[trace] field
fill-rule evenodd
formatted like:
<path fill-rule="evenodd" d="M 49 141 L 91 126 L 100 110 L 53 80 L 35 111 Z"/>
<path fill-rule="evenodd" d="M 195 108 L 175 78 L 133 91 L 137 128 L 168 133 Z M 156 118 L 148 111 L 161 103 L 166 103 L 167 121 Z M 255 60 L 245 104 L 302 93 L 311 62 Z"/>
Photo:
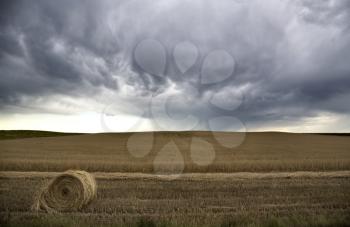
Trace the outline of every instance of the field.
<path fill-rule="evenodd" d="M 350 226 L 350 138 L 347 134 L 331 135 L 318 134 L 258 133 L 248 133 L 243 144 L 235 149 L 225 148 L 215 141 L 209 132 L 160 132 L 155 134 L 152 151 L 143 158 L 135 158 L 127 150 L 127 140 L 133 134 L 92 134 L 12 139 L 0 140 L 0 202 L 1 226 L 188 226 Z M 98 198 L 80 213 L 68 213 L 52 215 L 41 212 L 34 212 L 30 210 L 35 195 L 46 181 L 60 172 L 71 168 L 76 169 L 84 169 L 94 173 L 98 183 Z M 177 177 L 170 175 L 161 176 L 154 174 L 153 160 L 168 141 L 174 141 L 185 160 L 184 173 Z M 216 152 L 214 162 L 207 166 L 199 166 L 191 161 L 190 144 L 192 137 L 201 138 L 213 144 Z M 141 143 L 149 137 L 149 133 L 140 133 L 140 150 L 145 145 Z M 228 140 L 236 135 L 231 133 L 220 133 L 221 139 Z"/>
<path fill-rule="evenodd" d="M 215 140 L 210 132 L 158 132 L 154 134 L 153 150 L 143 158 L 134 158 L 127 148 L 128 139 L 134 133 L 108 134 L 89 134 L 81 135 L 7 140 L 0 140 L 0 171 L 63 171 L 70 168 L 86 170 L 92 172 L 134 172 L 153 173 L 153 162 L 155 157 L 166 144 L 172 141 L 177 145 L 184 159 L 185 165 L 184 172 L 259 172 L 282 171 L 317 171 L 350 170 L 350 137 L 346 135 L 291 134 L 287 133 L 248 133 L 242 145 L 233 149 L 223 147 Z M 190 156 L 190 146 L 191 138 L 201 138 L 215 146 L 215 160 L 208 166 L 200 166 L 193 163 Z M 149 138 L 149 133 L 140 133 L 137 141 L 135 141 L 140 150 L 144 149 L 146 143 Z M 237 136 L 233 133 L 217 133 L 222 140 L 233 140 Z"/>

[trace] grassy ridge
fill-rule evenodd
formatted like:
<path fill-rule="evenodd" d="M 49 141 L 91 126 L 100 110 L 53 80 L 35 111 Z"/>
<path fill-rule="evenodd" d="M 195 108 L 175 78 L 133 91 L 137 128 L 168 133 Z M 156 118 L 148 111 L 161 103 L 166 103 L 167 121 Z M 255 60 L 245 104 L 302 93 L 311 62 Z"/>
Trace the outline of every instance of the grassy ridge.
<path fill-rule="evenodd" d="M 68 136 L 77 135 L 81 135 L 85 133 L 73 133 L 61 132 L 49 131 L 29 130 L 0 130 L 0 140 L 15 139 L 27 138 L 44 137 Z M 350 133 L 301 133 L 306 135 L 308 134 L 311 135 L 315 135 L 336 136 L 350 136 Z M 259 132 L 262 133 L 279 133 L 277 132 Z M 187 132 L 177 132 L 179 135 Z M 168 133 L 166 132 L 157 132 L 160 133 Z"/>
<path fill-rule="evenodd" d="M 81 135 L 81 133 L 65 133 L 57 132 L 45 131 L 25 130 L 0 130 L 0 140 L 4 140 L 17 139 L 25 138 L 44 137 L 55 137 L 60 136 L 77 135 Z"/>

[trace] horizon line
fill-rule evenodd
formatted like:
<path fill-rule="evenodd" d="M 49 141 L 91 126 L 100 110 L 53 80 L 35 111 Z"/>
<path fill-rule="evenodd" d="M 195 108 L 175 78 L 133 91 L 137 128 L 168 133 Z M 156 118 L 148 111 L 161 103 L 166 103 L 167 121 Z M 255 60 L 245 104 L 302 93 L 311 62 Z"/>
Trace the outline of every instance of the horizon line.
<path fill-rule="evenodd" d="M 80 132 L 58 131 L 42 130 L 28 129 L 0 129 L 0 132 L 7 131 L 7 132 L 14 131 L 20 131 L 41 132 L 61 133 L 70 134 L 103 134 L 134 133 L 147 133 L 147 132 L 151 133 L 155 132 L 160 133 L 172 133 L 181 132 L 179 133 L 186 132 L 204 132 L 225 133 L 279 133 L 300 134 L 350 134 L 350 132 L 297 132 L 272 130 L 260 131 L 247 131 L 245 132 L 235 131 L 205 130 L 177 130 L 179 131 L 172 130 L 166 131 L 168 130 L 163 130 L 135 131 L 120 131 L 102 132 L 104 131 L 98 132 Z"/>

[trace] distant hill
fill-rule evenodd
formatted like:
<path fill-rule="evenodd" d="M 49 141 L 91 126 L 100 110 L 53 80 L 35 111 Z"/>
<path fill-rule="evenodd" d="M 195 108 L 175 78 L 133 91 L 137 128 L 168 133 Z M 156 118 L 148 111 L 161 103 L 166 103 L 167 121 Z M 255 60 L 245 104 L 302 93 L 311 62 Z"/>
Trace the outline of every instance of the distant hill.
<path fill-rule="evenodd" d="M 45 131 L 25 130 L 0 130 L 0 140 L 18 139 L 23 138 L 45 137 L 54 137 L 61 136 L 76 135 L 80 135 L 83 133 L 65 133 L 57 132 Z"/>
<path fill-rule="evenodd" d="M 50 137 L 67 136 L 80 135 L 89 134 L 87 133 L 72 133 L 60 132 L 48 131 L 28 130 L 0 130 L 0 140 L 4 140 L 17 139 L 25 138 L 46 137 Z M 350 133 L 294 133 L 297 134 L 323 135 L 332 136 L 350 136 Z M 197 133 L 204 133 L 204 134 L 208 133 L 207 131 L 187 132 L 165 132 L 167 131 L 161 132 L 160 131 L 157 133 L 171 133 L 184 136 L 188 135 L 186 134 Z M 257 132 L 255 133 L 264 134 L 273 134 L 273 133 L 277 134 L 284 133 L 282 132 L 278 132 L 269 131 L 265 132 Z M 250 132 L 253 133 L 255 132 Z"/>

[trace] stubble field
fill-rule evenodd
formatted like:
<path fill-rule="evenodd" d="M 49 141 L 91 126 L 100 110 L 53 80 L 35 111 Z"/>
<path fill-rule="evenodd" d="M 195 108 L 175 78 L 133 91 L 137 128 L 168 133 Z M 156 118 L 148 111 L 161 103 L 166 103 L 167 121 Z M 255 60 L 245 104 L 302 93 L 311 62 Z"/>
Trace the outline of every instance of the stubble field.
<path fill-rule="evenodd" d="M 141 158 L 134 158 L 127 149 L 127 141 L 131 134 L 114 134 L 74 135 L 37 138 L 5 139 L 0 141 L 0 203 L 1 223 L 5 226 L 118 226 L 125 225 L 142 226 L 265 226 L 350 226 L 350 137 L 343 135 L 291 134 L 281 133 L 248 133 L 242 145 L 234 149 L 225 148 L 215 141 L 209 132 L 192 132 L 174 133 L 155 133 L 153 148 L 149 154 Z M 97 179 L 98 187 L 97 199 L 81 211 L 76 213 L 52 214 L 31 211 L 34 197 L 43 184 L 60 172 L 69 169 L 83 169 L 93 173 Z M 170 141 L 175 141 L 185 161 L 184 173 L 176 177 L 155 175 L 153 161 L 157 153 Z M 209 166 L 201 166 L 191 162 L 190 143 L 193 137 L 202 138 L 215 146 L 215 158 Z M 227 140 L 234 139 L 234 134 L 222 133 L 222 139 Z M 141 132 L 140 149 L 142 149 L 142 138 L 149 139 L 149 134 Z"/>

